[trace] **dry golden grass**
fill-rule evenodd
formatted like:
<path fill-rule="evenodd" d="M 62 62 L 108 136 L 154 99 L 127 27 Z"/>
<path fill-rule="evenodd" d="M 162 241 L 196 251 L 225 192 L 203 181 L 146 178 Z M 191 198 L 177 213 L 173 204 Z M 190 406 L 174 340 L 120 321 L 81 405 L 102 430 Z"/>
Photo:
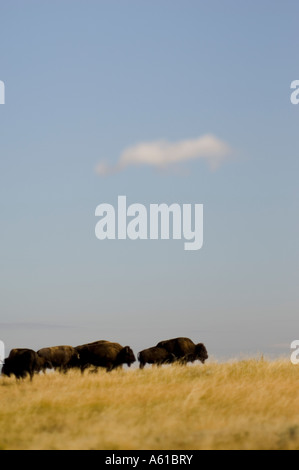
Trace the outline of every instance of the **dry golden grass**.
<path fill-rule="evenodd" d="M 177 366 L 139 370 L 115 371 L 109 374 L 103 371 L 98 374 L 86 374 L 82 377 L 79 372 L 72 371 L 65 376 L 58 373 L 36 376 L 33 382 L 16 383 L 15 379 L 0 378 L 0 449 L 90 449 L 123 450 L 148 449 L 159 450 L 231 449 L 299 449 L 299 368 L 284 360 L 271 362 L 253 359 L 222 364 L 214 363 L 187 367 Z"/>

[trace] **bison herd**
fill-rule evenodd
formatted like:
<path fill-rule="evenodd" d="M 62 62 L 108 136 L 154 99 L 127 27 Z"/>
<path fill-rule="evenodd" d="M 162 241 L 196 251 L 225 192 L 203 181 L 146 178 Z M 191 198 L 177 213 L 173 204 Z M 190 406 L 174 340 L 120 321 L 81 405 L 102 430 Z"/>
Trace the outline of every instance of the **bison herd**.
<path fill-rule="evenodd" d="M 128 346 L 123 347 L 120 344 L 102 340 L 75 347 L 69 346 L 59 346 L 40 349 L 36 352 L 30 349 L 13 349 L 5 360 L 2 370 L 2 375 L 9 377 L 13 375 L 18 379 L 22 379 L 29 375 L 31 381 L 35 373 L 46 372 L 47 369 L 53 369 L 65 373 L 69 370 L 76 368 L 80 370 L 83 374 L 86 369 L 92 367 L 95 373 L 99 368 L 104 368 L 109 372 L 126 364 L 130 367 L 136 360 L 133 350 Z M 208 353 L 203 343 L 196 344 L 188 338 L 177 338 L 160 342 L 154 347 L 141 351 L 138 355 L 138 360 L 140 364 L 140 369 L 144 368 L 146 364 L 159 365 L 177 363 L 185 364 L 198 360 L 204 363 L 208 358 Z"/>

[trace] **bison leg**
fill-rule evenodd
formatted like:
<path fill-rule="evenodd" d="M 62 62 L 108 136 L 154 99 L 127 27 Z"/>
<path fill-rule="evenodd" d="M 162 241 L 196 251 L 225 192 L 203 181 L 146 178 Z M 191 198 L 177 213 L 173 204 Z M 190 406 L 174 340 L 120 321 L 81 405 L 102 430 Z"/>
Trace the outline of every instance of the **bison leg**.
<path fill-rule="evenodd" d="M 160 361 L 157 361 L 152 363 L 152 368 L 156 368 L 154 367 L 160 368 L 162 364 Z"/>
<path fill-rule="evenodd" d="M 181 365 L 187 365 L 188 361 L 188 356 L 185 356 L 181 358 L 179 362 L 180 362 Z"/>
<path fill-rule="evenodd" d="M 110 371 L 115 370 L 119 369 L 122 370 L 123 368 L 123 364 L 112 364 L 108 366 L 107 367 L 107 372 L 112 372 Z M 109 366 L 109 371 L 108 369 Z"/>
<path fill-rule="evenodd" d="M 106 367 L 106 371 L 109 372 L 110 372 L 114 369 L 114 365 L 112 363 L 108 363 Z"/>
<path fill-rule="evenodd" d="M 81 371 L 81 375 L 84 375 L 85 370 L 89 367 L 89 364 L 84 364 L 86 365 L 81 365 L 80 369 Z"/>

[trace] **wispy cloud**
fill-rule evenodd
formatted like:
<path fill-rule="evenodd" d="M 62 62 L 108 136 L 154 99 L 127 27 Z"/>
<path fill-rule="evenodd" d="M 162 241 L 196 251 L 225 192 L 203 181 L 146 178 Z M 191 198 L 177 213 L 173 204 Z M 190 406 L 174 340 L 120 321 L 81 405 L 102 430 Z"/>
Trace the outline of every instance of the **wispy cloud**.
<path fill-rule="evenodd" d="M 126 149 L 122 152 L 118 161 L 114 166 L 108 164 L 104 161 L 100 162 L 96 168 L 96 173 L 101 176 L 105 176 L 111 174 L 120 172 L 129 166 L 138 166 L 145 165 L 154 167 L 160 169 L 165 169 L 178 164 L 191 160 L 200 159 L 205 160 L 212 171 L 217 170 L 232 152 L 231 147 L 227 144 L 213 135 L 205 135 L 198 138 L 179 141 L 174 143 L 164 140 L 149 142 L 142 142 Z"/>

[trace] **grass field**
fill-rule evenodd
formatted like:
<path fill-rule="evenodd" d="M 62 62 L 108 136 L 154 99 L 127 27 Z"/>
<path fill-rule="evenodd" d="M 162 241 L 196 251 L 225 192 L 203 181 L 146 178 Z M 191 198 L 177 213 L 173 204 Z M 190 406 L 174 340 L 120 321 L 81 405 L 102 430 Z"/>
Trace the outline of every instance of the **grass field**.
<path fill-rule="evenodd" d="M 299 449 L 299 368 L 284 360 L 271 362 L 252 359 L 221 364 L 213 363 L 184 367 L 179 365 L 170 367 L 117 371 L 108 374 L 102 371 L 97 374 L 86 373 L 83 378 L 79 372 L 73 371 L 64 376 L 57 373 L 36 376 L 32 384 L 28 380 L 17 384 L 15 379 L 0 378 L 0 449 L 94 449 L 117 450 L 151 449 L 155 450 L 236 449 Z"/>

